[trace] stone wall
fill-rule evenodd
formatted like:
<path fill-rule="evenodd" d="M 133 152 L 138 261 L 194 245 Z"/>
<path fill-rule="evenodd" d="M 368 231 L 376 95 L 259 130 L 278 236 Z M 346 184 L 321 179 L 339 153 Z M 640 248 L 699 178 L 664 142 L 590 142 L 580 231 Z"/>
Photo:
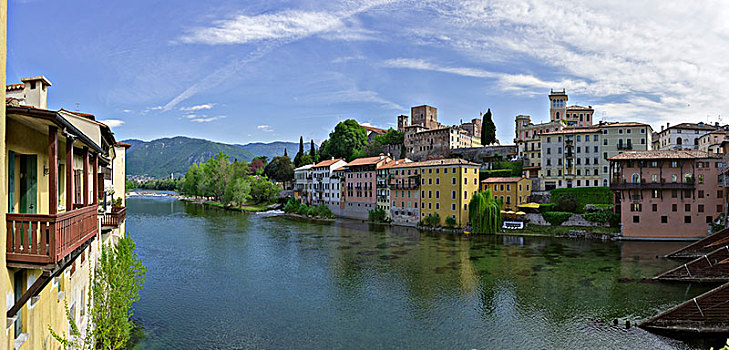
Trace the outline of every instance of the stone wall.
<path fill-rule="evenodd" d="M 569 226 L 592 227 L 608 227 L 610 224 L 604 224 L 593 222 L 587 220 L 580 214 L 574 214 L 567 220 L 560 225 L 563 226 Z M 544 219 L 541 213 L 527 213 L 526 218 L 529 220 L 529 224 L 532 224 L 542 226 L 552 225 Z"/>
<path fill-rule="evenodd" d="M 451 155 L 458 156 L 464 159 L 477 163 L 483 163 L 484 156 L 490 156 L 496 153 L 502 156 L 504 160 L 508 160 L 507 154 L 517 152 L 517 145 L 500 145 L 498 146 L 490 146 L 467 148 L 459 148 L 450 150 Z"/>

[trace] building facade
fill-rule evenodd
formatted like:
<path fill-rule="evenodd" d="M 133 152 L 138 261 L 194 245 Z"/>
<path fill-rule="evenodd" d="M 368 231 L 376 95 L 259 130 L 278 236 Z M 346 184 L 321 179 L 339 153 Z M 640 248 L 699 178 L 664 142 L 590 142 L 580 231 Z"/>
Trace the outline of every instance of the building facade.
<path fill-rule="evenodd" d="M 549 190 L 557 188 L 590 187 L 601 186 L 600 177 L 600 132 L 598 128 L 592 127 L 588 128 L 569 128 L 557 131 L 540 134 L 541 144 L 541 176 L 542 190 Z"/>
<path fill-rule="evenodd" d="M 658 134 L 658 150 L 694 150 L 699 149 L 699 138 L 707 133 L 722 129 L 718 124 L 712 125 L 700 122 L 698 123 L 682 123 L 672 126 L 668 122 L 665 127 L 661 125 L 661 130 Z"/>
<path fill-rule="evenodd" d="M 502 210 L 512 210 L 516 211 L 518 205 L 528 203 L 529 201 L 532 189 L 532 180 L 527 178 L 519 177 L 493 177 L 481 181 L 481 191 L 491 190 L 494 198 L 502 199 Z"/>
<path fill-rule="evenodd" d="M 724 188 L 718 184 L 722 160 L 720 156 L 697 150 L 658 151 L 628 151 L 610 158 L 612 180 L 610 187 L 615 193 L 616 209 L 621 215 L 622 237 L 629 239 L 694 239 L 704 237 L 708 234 L 709 225 L 723 213 L 725 200 Z"/>
<path fill-rule="evenodd" d="M 312 182 L 312 199 L 311 204 L 316 205 L 332 205 L 337 206 L 339 201 L 339 183 L 338 179 L 332 179 L 333 171 L 345 165 L 347 163 L 342 159 L 336 159 L 332 158 L 332 159 L 322 161 L 310 167 Z"/>
<path fill-rule="evenodd" d="M 294 169 L 294 196 L 302 202 L 305 203 L 311 203 L 313 199 L 313 174 L 312 170 L 313 164 L 308 164 Z"/>
<path fill-rule="evenodd" d="M 723 142 L 729 140 L 729 131 L 724 128 L 718 130 L 712 131 L 701 136 L 698 140 L 698 149 L 709 153 L 720 154 L 724 152 L 721 146 Z"/>
<path fill-rule="evenodd" d="M 47 109 L 46 99 L 25 95 L 6 99 L 0 124 L 4 126 L 0 135 L 2 154 L 1 178 L 4 183 L 0 188 L 3 200 L 1 215 L 6 224 L 0 225 L 0 243 L 6 248 L 2 260 L 0 291 L 6 299 L 6 312 L 3 316 L 7 328 L 0 348 L 53 349 L 62 347 L 50 334 L 49 328 L 65 337 L 69 336 L 69 324 L 66 314 L 66 308 L 82 332 L 89 326 L 90 318 L 87 308 L 91 274 L 101 252 L 102 245 L 113 245 L 124 233 L 126 212 L 124 196 L 126 145 L 117 143 L 109 127 L 97 121 L 93 115 L 75 112 L 67 113 Z M 50 85 L 44 77 L 27 79 L 6 89 L 12 90 L 23 84 L 22 89 L 38 90 Z M 122 198 L 122 206 L 112 205 L 112 198 Z M 30 87 L 32 81 L 36 81 L 35 88 Z"/>
<path fill-rule="evenodd" d="M 367 219 L 369 215 L 369 211 L 374 210 L 377 206 L 377 197 L 376 193 L 377 177 L 377 169 L 391 161 L 390 157 L 383 155 L 375 157 L 371 157 L 356 159 L 344 166 L 346 201 L 343 215 L 347 217 L 359 219 Z"/>
<path fill-rule="evenodd" d="M 420 219 L 419 210 L 420 201 L 419 197 L 420 181 L 420 170 L 415 162 L 401 162 L 392 164 L 389 169 L 389 175 L 387 184 L 389 189 L 390 211 L 390 217 L 394 223 L 398 224 L 413 225 L 417 225 Z"/>
<path fill-rule="evenodd" d="M 464 227 L 469 223 L 468 205 L 469 201 L 479 188 L 479 164 L 469 162 L 461 159 L 451 158 L 417 162 L 420 174 L 420 219 L 424 220 L 428 216 L 439 216 L 441 225 L 445 224 L 446 217 L 452 217 L 455 221 L 457 227 Z"/>

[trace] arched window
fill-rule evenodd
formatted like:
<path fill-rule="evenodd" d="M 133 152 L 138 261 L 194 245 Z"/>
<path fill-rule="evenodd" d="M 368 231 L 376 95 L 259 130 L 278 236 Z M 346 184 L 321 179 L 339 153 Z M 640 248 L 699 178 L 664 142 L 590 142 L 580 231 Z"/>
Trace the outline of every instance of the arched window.
<path fill-rule="evenodd" d="M 558 112 L 556 112 L 556 119 L 560 119 L 560 113 Z"/>
<path fill-rule="evenodd" d="M 640 175 L 638 173 L 634 173 L 632 176 L 632 183 L 640 183 Z"/>
<path fill-rule="evenodd" d="M 677 138 L 677 145 L 682 145 L 682 140 L 681 138 Z"/>

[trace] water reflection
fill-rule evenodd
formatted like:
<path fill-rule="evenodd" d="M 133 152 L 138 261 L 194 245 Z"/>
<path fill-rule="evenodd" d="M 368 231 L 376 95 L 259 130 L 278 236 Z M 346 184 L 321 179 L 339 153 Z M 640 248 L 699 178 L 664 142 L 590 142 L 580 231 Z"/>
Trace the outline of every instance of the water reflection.
<path fill-rule="evenodd" d="M 137 241 L 139 252 L 149 269 L 146 287 L 134 309 L 149 331 L 141 348 L 504 348 L 527 347 L 550 348 L 688 348 L 692 346 L 635 329 L 627 330 L 609 325 L 613 318 L 638 320 L 708 289 L 704 286 L 693 286 L 688 292 L 685 284 L 646 283 L 642 280 L 676 263 L 655 257 L 675 249 L 673 244 L 637 242 L 610 242 L 523 237 L 488 236 L 468 238 L 401 227 L 389 227 L 352 221 L 322 224 L 284 218 L 235 213 L 167 199 L 130 198 L 128 228 Z"/>

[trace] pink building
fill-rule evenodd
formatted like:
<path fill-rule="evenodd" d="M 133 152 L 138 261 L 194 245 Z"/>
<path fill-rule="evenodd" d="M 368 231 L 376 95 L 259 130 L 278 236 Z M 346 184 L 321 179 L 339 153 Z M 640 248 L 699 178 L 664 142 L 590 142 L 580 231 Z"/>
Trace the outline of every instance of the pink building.
<path fill-rule="evenodd" d="M 621 214 L 622 234 L 623 238 L 642 239 L 694 239 L 704 237 L 708 234 L 709 224 L 724 212 L 724 193 L 718 182 L 722 159 L 718 156 L 700 150 L 654 151 L 628 151 L 609 158 L 611 165 L 611 188 L 615 193 L 616 210 Z"/>
<path fill-rule="evenodd" d="M 392 160 L 389 156 L 381 155 L 381 156 L 356 159 L 345 165 L 345 193 L 346 203 L 343 214 L 348 217 L 360 219 L 367 219 L 370 210 L 376 209 L 377 200 L 376 195 L 376 173 L 378 168 Z"/>

